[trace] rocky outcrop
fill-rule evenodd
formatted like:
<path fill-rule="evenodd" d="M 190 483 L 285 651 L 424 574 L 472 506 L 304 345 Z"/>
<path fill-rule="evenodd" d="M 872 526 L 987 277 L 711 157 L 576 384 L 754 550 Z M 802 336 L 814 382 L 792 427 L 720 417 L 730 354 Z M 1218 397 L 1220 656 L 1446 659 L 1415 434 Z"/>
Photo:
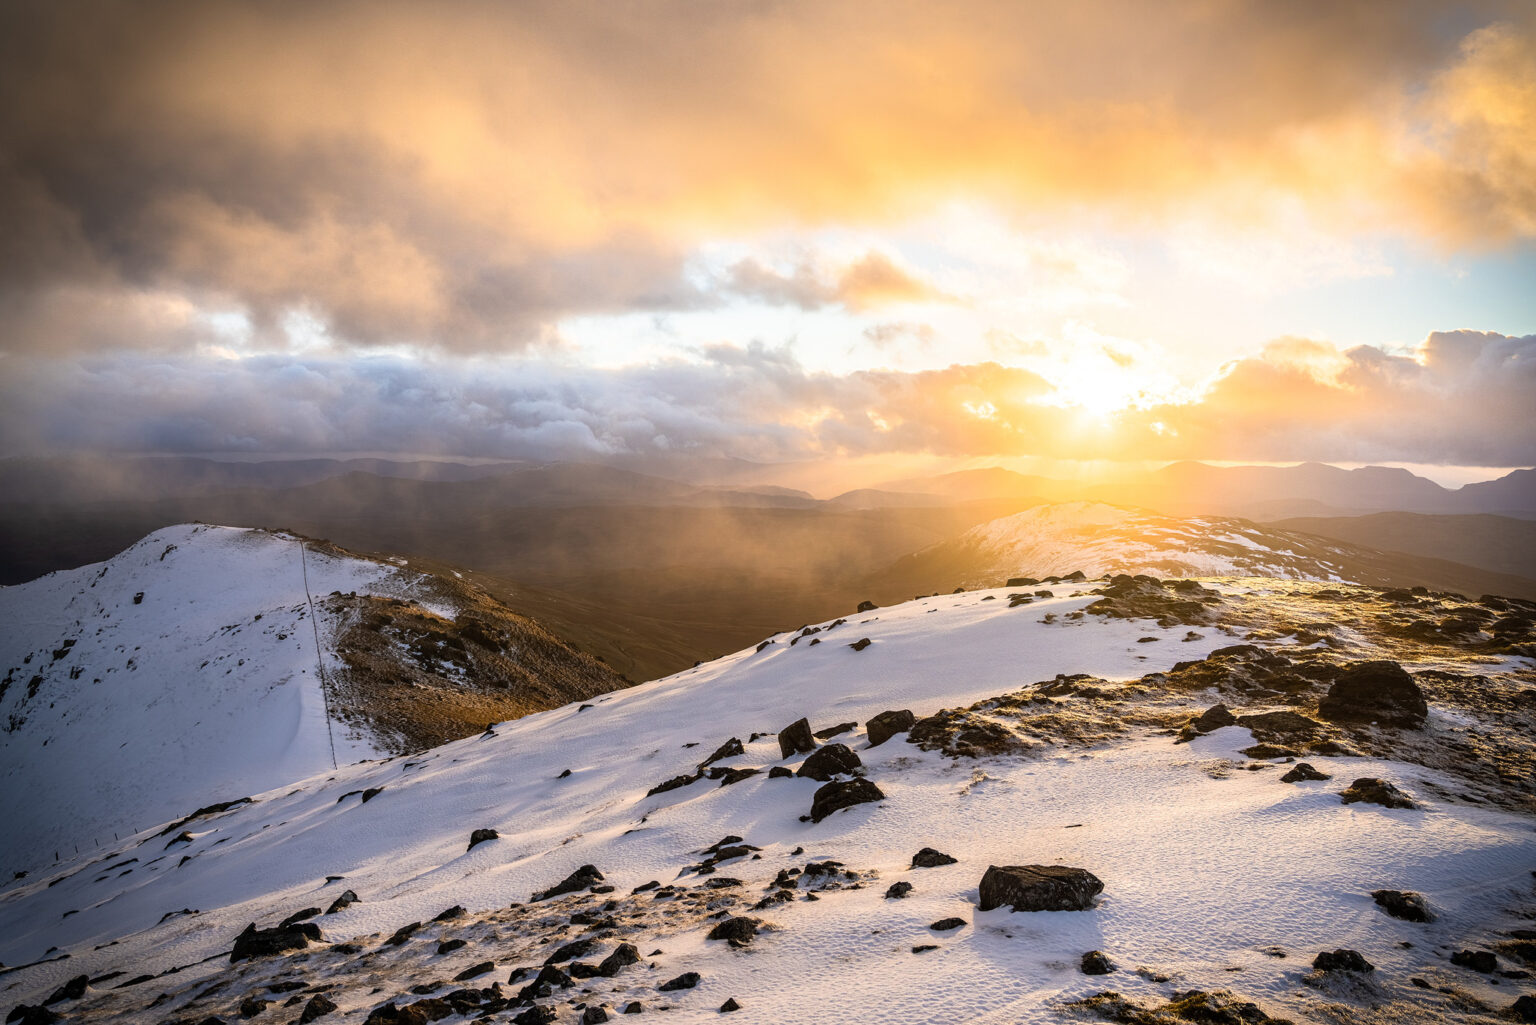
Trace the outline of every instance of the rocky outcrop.
<path fill-rule="evenodd" d="M 317 924 L 302 922 L 285 927 L 260 930 L 252 923 L 235 939 L 230 958 L 232 962 L 273 955 L 306 948 L 311 941 L 321 941 L 321 932 Z"/>
<path fill-rule="evenodd" d="M 1386 725 L 1410 728 L 1421 728 L 1427 719 L 1428 707 L 1422 690 L 1409 674 L 1395 661 L 1377 660 L 1353 664 L 1340 672 L 1319 705 L 1319 713 L 1323 718 L 1338 722 L 1374 722 Z"/>

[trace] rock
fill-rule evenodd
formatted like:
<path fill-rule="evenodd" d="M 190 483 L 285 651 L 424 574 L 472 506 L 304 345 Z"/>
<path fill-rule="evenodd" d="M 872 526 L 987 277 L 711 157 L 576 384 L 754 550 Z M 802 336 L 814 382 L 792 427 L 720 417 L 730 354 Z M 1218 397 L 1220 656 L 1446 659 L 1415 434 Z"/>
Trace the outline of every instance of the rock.
<path fill-rule="evenodd" d="M 1426 923 L 1432 921 L 1433 917 L 1423 896 L 1415 892 L 1380 889 L 1371 892 L 1372 899 L 1390 916 L 1408 922 Z"/>
<path fill-rule="evenodd" d="M 1498 963 L 1496 955 L 1491 952 L 1463 949 L 1453 954 L 1450 959 L 1452 964 L 1484 974 L 1490 974 L 1496 971 Z"/>
<path fill-rule="evenodd" d="M 488 828 L 481 828 L 473 831 L 470 838 L 467 850 L 471 850 L 480 843 L 498 839 L 500 834 L 497 830 Z"/>
<path fill-rule="evenodd" d="M 34 1005 L 18 1004 L 8 1014 L 6 1020 L 7 1025 L 48 1025 L 60 1021 L 60 1016 L 43 1005 Z"/>
<path fill-rule="evenodd" d="M 339 1006 L 322 994 L 317 994 L 306 1004 L 299 1018 L 300 1025 L 305 1025 L 336 1010 Z"/>
<path fill-rule="evenodd" d="M 529 1001 L 551 995 L 554 989 L 564 989 L 573 985 L 573 979 L 568 973 L 553 965 L 544 965 L 532 981 L 521 988 L 516 996 L 519 1001 Z"/>
<path fill-rule="evenodd" d="M 361 798 L 361 803 L 365 804 L 378 795 L 386 788 L 381 787 L 365 789 L 362 793 Z"/>
<path fill-rule="evenodd" d="M 439 943 L 436 953 L 441 956 L 467 946 L 467 941 L 461 938 L 455 938 L 453 939 L 445 940 Z"/>
<path fill-rule="evenodd" d="M 1238 722 L 1237 717 L 1233 715 L 1224 703 L 1218 703 L 1205 711 L 1202 715 L 1191 721 L 1194 728 L 1202 733 L 1208 733 L 1220 728 L 1234 725 Z"/>
<path fill-rule="evenodd" d="M 287 927 L 257 930 L 253 922 L 235 939 L 230 958 L 231 963 L 242 960 L 273 955 L 306 948 L 311 940 L 318 942 L 321 938 L 320 928 L 312 923 L 304 922 Z"/>
<path fill-rule="evenodd" d="M 1344 971 L 1363 973 L 1373 972 L 1375 967 L 1357 951 L 1342 948 L 1329 952 L 1321 952 L 1314 959 L 1312 966 L 1315 970 L 1327 972 Z"/>
<path fill-rule="evenodd" d="M 911 868 L 930 868 L 958 863 L 955 858 L 929 847 L 925 847 L 915 854 L 911 861 Z"/>
<path fill-rule="evenodd" d="M 938 944 L 922 944 L 911 947 L 912 954 L 919 954 L 939 949 Z"/>
<path fill-rule="evenodd" d="M 631 943 L 623 942 L 598 964 L 598 974 L 604 977 L 614 977 L 625 967 L 636 963 L 640 960 L 637 947 Z"/>
<path fill-rule="evenodd" d="M 254 1017 L 260 1014 L 270 1005 L 272 1001 L 251 997 L 245 997 L 239 1007 L 239 1013 L 242 1018 L 247 1019 Z"/>
<path fill-rule="evenodd" d="M 558 964 L 582 957 L 589 953 L 596 945 L 596 940 L 589 938 L 584 938 L 563 945 L 559 947 L 545 959 L 544 964 Z"/>
<path fill-rule="evenodd" d="M 933 922 L 928 928 L 933 931 L 947 931 L 960 928 L 966 924 L 965 920 L 957 917 L 949 917 Z"/>
<path fill-rule="evenodd" d="M 910 730 L 916 721 L 912 712 L 907 709 L 883 711 L 865 723 L 870 747 L 879 746 L 898 733 Z"/>
<path fill-rule="evenodd" d="M 310 907 L 294 913 L 288 916 L 279 924 L 278 928 L 287 928 L 296 923 L 316 916 L 321 914 L 321 909 L 317 907 Z"/>
<path fill-rule="evenodd" d="M 1389 808 L 1413 809 L 1418 806 L 1405 794 L 1392 784 L 1377 778 L 1359 778 L 1354 781 L 1349 788 L 1341 793 L 1342 804 L 1370 803 Z"/>
<path fill-rule="evenodd" d="M 44 1007 L 68 1000 L 76 1000 L 84 995 L 89 984 L 89 976 L 83 974 L 72 978 L 54 990 L 50 996 L 43 1001 Z"/>
<path fill-rule="evenodd" d="M 1025 866 L 989 866 L 980 883 L 980 910 L 986 911 L 1007 905 L 1015 912 L 1087 910 L 1091 907 L 1093 898 L 1104 889 L 1102 881 L 1085 869 L 1060 866 L 1029 865 Z"/>
<path fill-rule="evenodd" d="M 788 758 L 798 753 L 807 754 L 815 750 L 816 745 L 807 719 L 802 718 L 779 732 L 778 736 L 782 758 Z"/>
<path fill-rule="evenodd" d="M 864 637 L 848 645 L 855 651 L 860 652 L 869 646 L 872 642 L 868 637 Z"/>
<path fill-rule="evenodd" d="M 829 782 L 818 788 L 814 795 L 810 815 L 812 823 L 818 823 L 836 811 L 860 804 L 884 800 L 885 794 L 872 782 L 862 777 L 850 780 Z"/>
<path fill-rule="evenodd" d="M 336 913 L 344 909 L 350 905 L 359 901 L 357 894 L 349 888 L 336 898 L 325 912 L 327 915 Z"/>
<path fill-rule="evenodd" d="M 691 989 L 697 986 L 701 980 L 699 973 L 690 971 L 676 977 L 658 986 L 658 991 L 669 992 Z"/>
<path fill-rule="evenodd" d="M 649 789 L 646 796 L 652 796 L 680 788 L 691 784 L 703 778 L 703 772 L 675 776 Z"/>
<path fill-rule="evenodd" d="M 452 981 L 459 982 L 467 981 L 489 973 L 495 970 L 495 963 L 491 961 L 485 961 L 472 966 L 455 975 Z"/>
<path fill-rule="evenodd" d="M 861 760 L 851 749 L 839 742 L 823 746 L 810 755 L 796 772 L 796 776 L 825 782 L 840 774 L 850 774 L 862 765 Z"/>
<path fill-rule="evenodd" d="M 547 1025 L 557 1019 L 558 1015 L 555 1009 L 549 1006 L 536 1004 L 516 1014 L 511 1020 L 516 1025 Z"/>
<path fill-rule="evenodd" d="M 461 905 L 454 905 L 440 912 L 432 918 L 432 922 L 436 923 L 456 920 L 464 917 L 467 913 L 465 908 Z"/>
<path fill-rule="evenodd" d="M 1080 961 L 1080 972 L 1085 975 L 1106 975 L 1116 971 L 1116 967 L 1110 959 L 1100 951 L 1094 950 L 1083 954 Z"/>
<path fill-rule="evenodd" d="M 1509 1009 L 1510 1014 L 1517 1020 L 1529 1023 L 1536 1023 L 1536 996 L 1525 994 L 1516 999 Z"/>
<path fill-rule="evenodd" d="M 826 740 L 838 735 L 848 732 L 857 728 L 857 722 L 845 722 L 824 729 L 815 731 L 813 737 L 819 740 Z"/>
<path fill-rule="evenodd" d="M 885 899 L 900 899 L 906 897 L 913 889 L 913 884 L 906 881 L 899 881 L 890 885 L 885 894 Z"/>
<path fill-rule="evenodd" d="M 1238 717 L 1235 724 L 1252 731 L 1257 735 L 1284 736 L 1298 734 L 1310 734 L 1322 729 L 1322 724 L 1308 717 L 1292 711 L 1274 711 Z"/>
<path fill-rule="evenodd" d="M 744 747 L 739 738 L 733 737 L 718 748 L 709 757 L 699 764 L 699 768 L 704 768 L 719 760 L 729 757 L 744 755 Z"/>
<path fill-rule="evenodd" d="M 783 766 L 774 766 L 769 769 L 768 775 L 770 779 L 777 778 L 793 778 L 795 773 L 787 767 Z"/>
<path fill-rule="evenodd" d="M 538 902 L 552 897 L 583 890 L 604 879 L 603 874 L 592 865 L 588 864 L 580 867 L 559 883 L 545 890 L 536 892 L 530 898 L 530 902 Z"/>
<path fill-rule="evenodd" d="M 708 940 L 726 940 L 733 947 L 741 947 L 749 945 L 756 936 L 758 931 L 759 920 L 747 917 L 730 917 L 716 925 L 708 934 Z"/>
<path fill-rule="evenodd" d="M 611 1020 L 605 1008 L 600 1005 L 589 1004 L 583 1011 L 581 1019 L 582 1025 L 600 1025 Z"/>
<path fill-rule="evenodd" d="M 1280 777 L 1282 782 L 1293 783 L 1304 781 L 1319 781 L 1332 779 L 1331 775 L 1319 771 L 1309 763 L 1300 762 Z"/>
<path fill-rule="evenodd" d="M 865 600 L 860 602 L 856 609 L 859 613 L 874 611 L 880 607 L 868 600 Z"/>
<path fill-rule="evenodd" d="M 929 751 L 938 750 L 950 757 L 977 757 L 1025 752 L 1028 746 L 1005 725 L 962 710 L 944 710 L 916 721 L 910 731 L 907 742 Z"/>
<path fill-rule="evenodd" d="M 1398 663 L 1388 660 L 1378 660 L 1352 664 L 1340 672 L 1319 705 L 1319 713 L 1323 718 L 1335 721 L 1372 721 L 1387 725 L 1411 728 L 1421 728 L 1427 719 L 1428 707 L 1423 692 L 1413 679 Z"/>
<path fill-rule="evenodd" d="M 643 1005 L 638 1001 L 631 1001 L 624 1009 L 622 1013 L 627 1014 L 638 1014 L 643 1013 Z"/>
<path fill-rule="evenodd" d="M 741 1006 L 735 998 L 728 998 L 719 1009 L 719 1013 L 730 1013 L 740 1010 Z"/>

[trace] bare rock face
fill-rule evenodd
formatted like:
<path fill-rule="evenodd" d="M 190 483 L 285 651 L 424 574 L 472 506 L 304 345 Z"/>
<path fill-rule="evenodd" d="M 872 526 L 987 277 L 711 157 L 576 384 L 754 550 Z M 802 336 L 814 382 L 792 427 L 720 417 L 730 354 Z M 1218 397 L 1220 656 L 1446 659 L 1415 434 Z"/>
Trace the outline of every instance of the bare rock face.
<path fill-rule="evenodd" d="M 1319 713 L 1323 718 L 1338 722 L 1375 722 L 1387 725 L 1410 728 L 1421 728 L 1427 719 L 1428 707 L 1422 691 L 1414 680 L 1398 663 L 1388 660 L 1358 662 L 1340 673 L 1319 705 Z"/>
<path fill-rule="evenodd" d="M 879 746 L 896 734 L 910 730 L 916 721 L 912 712 L 907 709 L 883 711 L 867 722 L 866 727 L 870 747 Z"/>
<path fill-rule="evenodd" d="M 813 823 L 818 823 L 837 810 L 861 804 L 884 800 L 885 794 L 872 782 L 862 777 L 851 780 L 829 782 L 818 789 L 813 797 L 813 802 L 810 816 Z"/>
<path fill-rule="evenodd" d="M 788 758 L 796 754 L 806 754 L 815 750 L 816 744 L 807 719 L 802 718 L 779 732 L 778 736 L 782 758 Z"/>
<path fill-rule="evenodd" d="M 1025 866 L 989 866 L 980 883 L 980 910 L 986 911 L 1007 905 L 1014 911 L 1073 911 L 1089 909 L 1095 896 L 1104 890 L 1102 881 L 1086 869 L 1060 866 L 1029 865 Z"/>

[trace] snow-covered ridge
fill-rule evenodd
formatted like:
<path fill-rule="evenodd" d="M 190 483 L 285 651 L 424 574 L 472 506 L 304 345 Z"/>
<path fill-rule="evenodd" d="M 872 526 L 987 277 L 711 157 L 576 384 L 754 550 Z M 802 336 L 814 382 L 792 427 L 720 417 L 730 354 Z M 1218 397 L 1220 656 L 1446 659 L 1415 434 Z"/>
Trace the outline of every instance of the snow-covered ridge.
<path fill-rule="evenodd" d="M 1110 988 L 1151 1004 L 1187 988 L 1230 989 L 1296 1021 L 1338 1021 L 1308 1011 L 1333 1001 L 1393 1002 L 1396 1020 L 1435 1021 L 1444 996 L 1407 985 L 1413 972 L 1506 1005 L 1515 993 L 1457 975 L 1443 952 L 1482 943 L 1534 904 L 1528 871 L 1536 850 L 1529 815 L 1445 798 L 1468 787 L 1451 772 L 1384 756 L 1306 755 L 1332 782 L 1281 783 L 1284 766 L 1240 753 L 1257 739 L 1248 727 L 1226 726 L 1183 745 L 1151 726 L 1199 714 L 1212 695 L 1173 692 L 1160 711 L 1144 704 L 1148 677 L 1243 639 L 1219 624 L 1193 628 L 1083 614 L 1100 597 L 1066 588 L 1015 606 L 1005 590 L 953 594 L 852 615 L 648 684 L 528 717 L 414 757 L 342 767 L 185 825 L 187 836 L 144 836 L 0 891 L 0 961 L 13 965 L 69 954 L 19 970 L 11 996 L 34 1003 L 69 978 L 121 972 L 67 1007 L 78 1021 L 155 1021 L 227 1014 L 245 993 L 283 1001 L 270 984 L 329 985 L 326 1024 L 361 1023 L 385 1001 L 422 999 L 409 987 L 444 980 L 434 993 L 506 981 L 514 966 L 538 966 L 559 943 L 590 935 L 596 960 L 627 939 L 648 957 L 613 977 L 581 981 L 548 999 L 562 1023 L 581 1020 L 575 1002 L 672 1006 L 668 1021 L 710 1021 L 729 997 L 762 1022 L 1059 1021 L 1062 1003 Z M 866 722 L 881 710 L 910 708 L 919 716 L 1021 691 L 1019 704 L 996 706 L 1001 723 L 1030 709 L 1071 726 L 1085 709 L 1121 730 L 1096 742 L 1041 742 L 1021 756 L 955 759 L 896 738 L 871 748 L 860 725 L 840 734 L 886 799 L 805 822 L 818 782 L 760 770 L 797 764 L 770 734 L 807 715 L 815 728 Z M 1090 869 L 1106 886 L 1093 911 L 1023 914 L 976 908 L 977 882 L 989 864 L 1062 864 Z M 301 908 L 326 908 L 347 888 L 360 901 L 314 919 L 331 946 L 231 967 L 221 954 L 249 921 L 268 928 Z M 1249 581 L 1218 585 L 1244 621 L 1261 622 L 1268 586 L 1278 615 L 1330 619 L 1322 587 Z M 1317 951 L 1358 948 L 1378 967 L 1380 991 L 1339 995 L 1300 984 Z M 811 901 L 802 882 L 790 901 L 751 911 L 781 870 L 833 858 L 855 875 Z M 1387 777 L 1421 802 L 1417 811 L 1341 804 L 1337 791 L 1358 775 Z M 1368 896 L 1378 886 L 1422 891 L 1438 916 L 1429 927 L 1386 918 Z M 585 863 L 597 865 L 614 891 L 515 908 Z M 705 779 L 652 795 L 654 785 L 692 770 L 732 737 L 742 746 L 717 764 L 760 772 L 729 783 Z M 1433 664 L 1486 675 L 1490 689 L 1531 673 L 1520 658 L 1465 661 L 1448 649 Z M 706 937 L 723 913 L 759 917 L 764 933 L 745 951 Z M 727 833 L 757 848 L 702 876 L 689 871 Z M 1477 718 L 1432 704 L 1427 736 L 1449 735 Z M 1110 980 L 1081 975 L 1076 958 L 1097 948 L 1121 967 Z M 1380 657 L 1360 628 L 1328 635 L 1356 657 Z M 958 859 L 951 866 L 912 868 L 912 854 L 931 845 Z M 1092 673 L 1093 687 L 1028 689 L 1061 673 Z M 702 976 L 694 990 L 662 993 L 658 985 L 689 970 Z M 681 888 L 660 897 L 629 892 L 652 879 Z M 446 981 L 489 960 L 491 971 L 466 984 Z M 1392 608 L 1363 590 L 1347 606 Z M 410 923 L 426 923 L 395 946 L 382 941 Z M 111 987 L 181 966 L 184 970 L 119 990 Z M 914 884 L 906 899 L 884 897 L 894 881 Z M 463 949 L 435 953 L 445 939 L 466 939 Z M 497 839 L 470 844 L 479 829 L 497 829 Z M 1303 659 L 1294 641 L 1266 642 Z"/>
<path fill-rule="evenodd" d="M 974 562 L 972 585 L 1014 575 L 1042 577 L 1081 570 L 1090 577 L 1116 573 L 1144 573 L 1159 576 L 1261 576 L 1308 580 L 1344 581 L 1342 553 L 1315 538 L 1265 528 L 1246 520 L 1216 517 L 1174 518 L 1095 502 L 1070 502 L 1044 505 L 973 527 L 950 545 L 966 553 Z"/>

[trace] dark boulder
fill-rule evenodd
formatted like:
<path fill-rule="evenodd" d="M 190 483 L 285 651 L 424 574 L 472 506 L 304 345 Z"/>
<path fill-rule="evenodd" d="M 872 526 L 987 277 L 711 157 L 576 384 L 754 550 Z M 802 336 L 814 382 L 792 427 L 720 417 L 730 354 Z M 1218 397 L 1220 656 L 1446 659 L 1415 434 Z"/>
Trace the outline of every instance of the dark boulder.
<path fill-rule="evenodd" d="M 862 777 L 850 780 L 829 782 L 818 788 L 814 795 L 810 816 L 813 823 L 818 823 L 836 811 L 860 804 L 884 800 L 885 794 L 872 782 Z"/>
<path fill-rule="evenodd" d="M 870 646 L 872 642 L 869 638 L 865 637 L 858 640 L 847 645 L 855 651 L 859 652 Z"/>
<path fill-rule="evenodd" d="M 816 746 L 808 720 L 803 718 L 778 732 L 782 758 L 788 758 L 796 754 L 808 754 L 815 750 Z"/>
<path fill-rule="evenodd" d="M 646 796 L 653 796 L 684 787 L 698 781 L 703 778 L 703 772 L 698 773 L 675 776 L 649 789 Z"/>
<path fill-rule="evenodd" d="M 769 769 L 769 778 L 794 778 L 794 772 L 787 767 L 783 766 L 774 766 Z"/>
<path fill-rule="evenodd" d="M 1300 762 L 1280 777 L 1282 782 L 1293 783 L 1304 781 L 1320 781 L 1332 779 L 1331 775 L 1319 771 L 1309 763 Z"/>
<path fill-rule="evenodd" d="M 1378 660 L 1352 664 L 1340 673 L 1319 705 L 1319 713 L 1323 718 L 1338 722 L 1376 722 L 1387 725 L 1414 728 L 1422 727 L 1427 719 L 1428 707 L 1423 692 L 1414 680 L 1398 663 L 1388 660 Z"/>
<path fill-rule="evenodd" d="M 796 772 L 797 776 L 825 782 L 840 774 L 850 774 L 862 765 L 858 756 L 844 744 L 834 743 L 823 746 L 810 755 Z"/>
<path fill-rule="evenodd" d="M 957 859 L 929 847 L 925 847 L 915 854 L 911 861 L 911 868 L 930 868 L 953 864 L 957 864 Z"/>
<path fill-rule="evenodd" d="M 1106 975 L 1116 971 L 1116 966 L 1102 951 L 1094 950 L 1083 954 L 1080 961 L 1080 972 L 1085 975 Z"/>
<path fill-rule="evenodd" d="M 255 1017 L 262 1013 L 273 1001 L 252 997 L 247 997 L 239 1004 L 239 1014 L 244 1019 Z"/>
<path fill-rule="evenodd" d="M 1371 892 L 1372 899 L 1390 916 L 1408 922 L 1425 923 L 1432 921 L 1433 917 L 1423 896 L 1414 892 L 1382 889 Z"/>
<path fill-rule="evenodd" d="M 742 916 L 728 918 L 715 926 L 708 934 L 708 940 L 727 940 L 732 947 L 741 947 L 749 945 L 756 936 L 758 931 L 759 920 Z"/>
<path fill-rule="evenodd" d="M 618 947 L 601 961 L 598 966 L 598 974 L 604 977 L 614 977 L 625 967 L 636 963 L 640 960 L 637 947 L 630 943 L 620 943 Z"/>
<path fill-rule="evenodd" d="M 602 1005 L 590 1004 L 582 1010 L 581 1025 L 600 1025 L 610 1021 L 610 1016 Z"/>
<path fill-rule="evenodd" d="M 1344 971 L 1362 973 L 1374 972 L 1374 966 L 1358 952 L 1350 949 L 1337 949 L 1319 953 L 1314 959 L 1312 966 L 1315 970 L 1326 972 Z"/>
<path fill-rule="evenodd" d="M 1089 909 L 1095 896 L 1104 890 L 1103 883 L 1092 873 L 1084 869 L 1062 866 L 1029 865 L 1025 866 L 989 866 L 980 883 L 980 910 L 986 911 L 1007 905 L 1015 912 L 1034 911 L 1072 911 Z"/>
<path fill-rule="evenodd" d="M 1468 949 L 1464 949 L 1452 954 L 1450 959 L 1452 964 L 1484 974 L 1491 974 L 1497 970 L 1498 962 L 1495 954 L 1488 951 L 1476 951 Z"/>
<path fill-rule="evenodd" d="M 896 734 L 910 730 L 916 721 L 913 713 L 907 709 L 883 711 L 865 723 L 869 745 L 872 747 L 881 745 Z"/>
<path fill-rule="evenodd" d="M 535 892 L 530 899 L 532 903 L 585 889 L 603 880 L 604 876 L 595 866 L 588 864 L 580 867 L 559 883 L 545 890 Z"/>
<path fill-rule="evenodd" d="M 554 1007 L 536 1004 L 519 1012 L 511 1018 L 513 1025 L 547 1025 L 557 1020 L 558 1014 Z"/>
<path fill-rule="evenodd" d="M 278 954 L 306 948 L 310 941 L 321 941 L 321 931 L 314 923 L 302 922 L 288 927 L 258 930 L 252 922 L 235 940 L 230 957 L 231 962 Z"/>
<path fill-rule="evenodd" d="M 957 917 L 950 917 L 933 922 L 928 928 L 933 931 L 949 931 L 955 929 L 961 928 L 966 924 L 965 920 Z"/>
<path fill-rule="evenodd" d="M 904 881 L 899 881 L 890 885 L 885 894 L 885 899 L 900 899 L 905 897 L 913 890 L 913 886 L 910 882 Z"/>
<path fill-rule="evenodd" d="M 461 938 L 455 938 L 441 941 L 437 948 L 436 953 L 441 956 L 462 948 L 467 945 L 467 941 Z"/>
<path fill-rule="evenodd" d="M 1518 997 L 1508 1010 L 1515 1020 L 1528 1023 L 1536 1023 L 1536 996 L 1528 994 Z"/>
<path fill-rule="evenodd" d="M 1282 737 L 1315 733 L 1323 728 L 1321 723 L 1294 711 L 1281 710 L 1237 717 L 1235 725 L 1248 729 L 1261 738 L 1268 736 L 1278 736 Z"/>
<path fill-rule="evenodd" d="M 350 905 L 359 901 L 357 894 L 352 889 L 346 890 L 333 901 L 325 913 L 327 915 L 336 913 L 344 909 Z"/>
<path fill-rule="evenodd" d="M 1341 800 L 1343 804 L 1362 803 L 1370 803 L 1389 808 L 1413 809 L 1418 806 L 1405 794 L 1392 784 L 1377 778 L 1359 778 L 1354 781 L 1349 788 L 1341 793 Z"/>
<path fill-rule="evenodd" d="M 584 938 L 560 946 L 544 960 L 544 964 L 558 964 L 582 957 L 590 953 L 596 945 L 596 940 L 589 938 Z"/>
<path fill-rule="evenodd" d="M 473 831 L 470 838 L 468 846 L 466 850 L 471 850 L 480 843 L 491 841 L 499 838 L 499 833 L 496 829 L 482 828 Z"/>
<path fill-rule="evenodd" d="M 554 990 L 568 988 L 573 985 L 573 979 L 568 973 L 553 965 L 544 965 L 532 981 L 522 987 L 517 994 L 517 1000 L 526 1002 L 550 996 Z"/>
<path fill-rule="evenodd" d="M 89 984 L 89 976 L 83 974 L 72 978 L 60 986 L 43 1002 L 45 1007 L 68 1000 L 76 1000 L 84 995 Z"/>
<path fill-rule="evenodd" d="M 1217 729 L 1237 724 L 1238 720 L 1223 703 L 1218 703 L 1207 710 L 1191 722 L 1194 728 L 1200 732 L 1205 733 L 1211 732 Z"/>
<path fill-rule="evenodd" d="M 51 1025 L 61 1020 L 59 1015 L 43 1005 L 37 1005 L 17 1004 L 8 1014 L 6 1018 L 7 1025 Z"/>
<path fill-rule="evenodd" d="M 658 986 L 658 991 L 665 992 L 679 991 L 696 987 L 702 979 L 699 973 L 690 971 L 674 978 Z"/>
<path fill-rule="evenodd" d="M 730 1013 L 740 1010 L 742 1005 L 733 997 L 728 999 L 719 1007 L 719 1013 Z"/>
<path fill-rule="evenodd" d="M 453 981 L 458 982 L 467 981 L 489 973 L 495 970 L 495 963 L 491 961 L 485 961 L 472 966 L 460 972 L 454 976 Z"/>
<path fill-rule="evenodd" d="M 733 737 L 718 748 L 709 757 L 699 764 L 699 768 L 704 768 L 719 760 L 730 757 L 744 755 L 744 747 L 739 738 Z"/>
<path fill-rule="evenodd" d="M 323 994 L 317 994 L 306 1004 L 298 1020 L 301 1025 L 308 1025 L 308 1023 L 337 1010 L 338 1005 Z"/>
<path fill-rule="evenodd" d="M 856 609 L 859 613 L 874 611 L 880 607 L 868 600 L 865 600 L 860 602 Z"/>

